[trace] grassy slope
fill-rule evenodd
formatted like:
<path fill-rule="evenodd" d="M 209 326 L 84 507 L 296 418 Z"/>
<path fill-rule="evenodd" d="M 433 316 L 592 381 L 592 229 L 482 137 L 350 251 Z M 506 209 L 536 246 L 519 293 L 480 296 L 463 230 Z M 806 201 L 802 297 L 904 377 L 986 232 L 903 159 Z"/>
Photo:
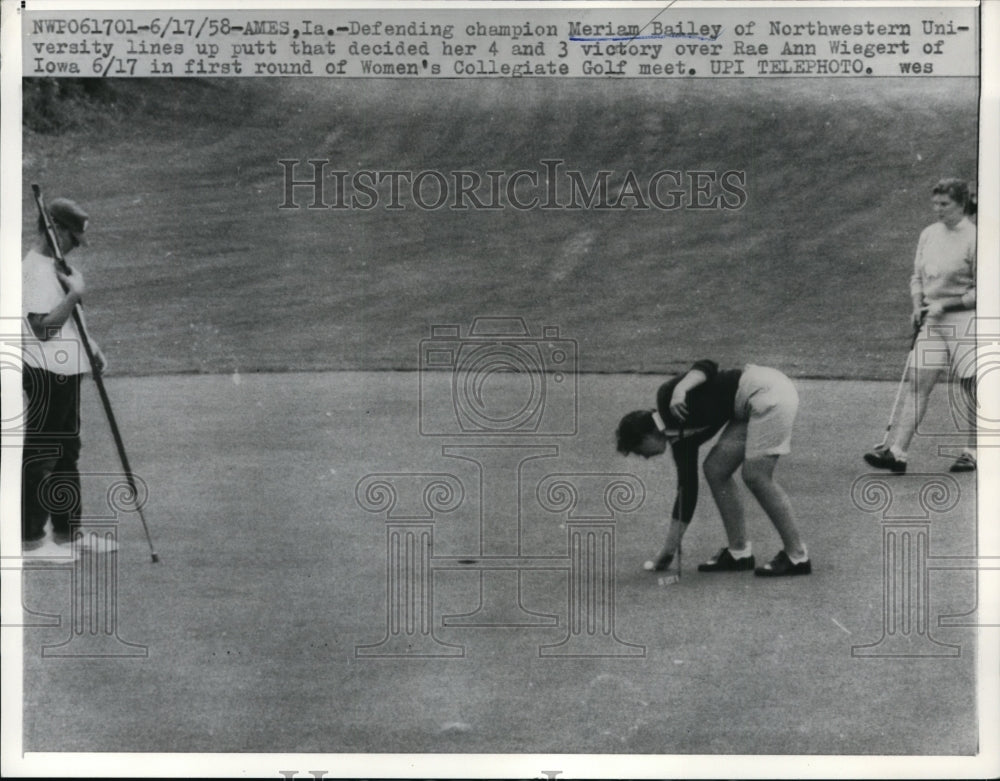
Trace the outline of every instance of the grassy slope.
<path fill-rule="evenodd" d="M 592 371 L 665 371 L 707 354 L 727 364 L 749 360 L 781 366 L 796 375 L 896 378 L 904 355 L 908 304 L 906 284 L 918 231 L 929 222 L 928 187 L 941 174 L 971 175 L 975 165 L 976 92 L 972 80 L 628 82 L 249 80 L 242 82 L 122 82 L 123 105 L 61 137 L 25 133 L 24 194 L 26 236 L 32 215 L 28 182 L 39 180 L 51 195 L 69 194 L 84 202 L 94 218 L 92 248 L 76 259 L 88 270 L 90 323 L 119 373 L 346 368 L 416 368 L 420 341 L 434 323 L 469 323 L 476 314 L 521 314 L 534 327 L 554 323 L 580 344 L 580 367 Z M 618 182 L 629 167 L 642 179 L 659 169 L 747 170 L 749 201 L 740 212 L 551 212 L 279 211 L 283 178 L 277 159 L 330 159 L 336 169 L 534 169 L 549 156 L 589 175 L 608 168 Z"/>

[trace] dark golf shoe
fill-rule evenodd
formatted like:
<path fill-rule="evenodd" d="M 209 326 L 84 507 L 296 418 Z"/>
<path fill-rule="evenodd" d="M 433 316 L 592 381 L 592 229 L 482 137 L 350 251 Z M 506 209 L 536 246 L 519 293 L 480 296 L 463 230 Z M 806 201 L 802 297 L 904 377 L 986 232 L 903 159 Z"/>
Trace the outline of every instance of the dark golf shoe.
<path fill-rule="evenodd" d="M 698 571 L 703 572 L 738 571 L 745 571 L 753 569 L 755 561 L 753 556 L 746 557 L 737 559 L 733 557 L 728 548 L 724 547 L 714 557 L 703 563 L 698 565 Z"/>
<path fill-rule="evenodd" d="M 886 450 L 876 449 L 865 454 L 864 459 L 870 466 L 881 469 L 887 469 L 897 474 L 902 474 L 906 472 L 907 465 L 906 461 L 897 459 L 890 450 Z"/>
<path fill-rule="evenodd" d="M 953 473 L 966 472 L 971 472 L 976 470 L 976 460 L 971 454 L 963 452 L 950 467 L 949 471 Z"/>
<path fill-rule="evenodd" d="M 755 569 L 755 576 L 769 577 L 802 575 L 806 575 L 811 574 L 811 564 L 810 560 L 798 563 L 793 563 L 783 549 L 775 557 L 772 561 L 762 566 Z"/>

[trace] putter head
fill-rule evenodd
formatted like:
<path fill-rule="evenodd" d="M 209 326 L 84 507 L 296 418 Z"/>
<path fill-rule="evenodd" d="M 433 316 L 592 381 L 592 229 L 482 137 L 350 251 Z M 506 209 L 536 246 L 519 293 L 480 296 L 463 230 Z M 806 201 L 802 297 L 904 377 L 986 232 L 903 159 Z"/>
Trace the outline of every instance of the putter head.
<path fill-rule="evenodd" d="M 657 584 L 662 587 L 676 584 L 681 581 L 682 561 L 682 548 L 679 541 L 673 554 L 661 552 L 657 559 L 644 562 L 644 569 L 648 571 L 663 572 L 657 578 Z"/>

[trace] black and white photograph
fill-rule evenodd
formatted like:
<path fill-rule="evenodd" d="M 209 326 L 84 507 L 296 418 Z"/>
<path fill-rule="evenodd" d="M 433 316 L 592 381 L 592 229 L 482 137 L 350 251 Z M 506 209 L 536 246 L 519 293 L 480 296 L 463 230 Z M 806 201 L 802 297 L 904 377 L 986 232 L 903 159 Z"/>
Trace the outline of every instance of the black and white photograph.
<path fill-rule="evenodd" d="M 434 778 L 997 777 L 1000 691 L 1000 532 L 994 476 L 1000 466 L 1000 215 L 998 3 L 993 0 L 870 2 L 199 3 L 2 0 L 2 357 L 2 558 L 3 772 L 5 776 Z"/>

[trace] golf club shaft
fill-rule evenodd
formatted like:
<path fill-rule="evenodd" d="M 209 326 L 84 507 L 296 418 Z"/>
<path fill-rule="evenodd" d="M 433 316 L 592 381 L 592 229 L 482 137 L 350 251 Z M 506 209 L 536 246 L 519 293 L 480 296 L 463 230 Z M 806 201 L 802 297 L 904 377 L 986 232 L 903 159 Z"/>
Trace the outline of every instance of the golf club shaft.
<path fill-rule="evenodd" d="M 888 443 L 890 433 L 895 424 L 898 408 L 913 358 L 915 346 L 923 323 L 923 318 L 922 316 L 916 325 L 915 325 L 910 347 L 902 375 L 899 383 L 882 442 L 876 447 L 885 447 Z"/>
<path fill-rule="evenodd" d="M 129 463 L 121 436 L 101 374 L 96 368 L 95 355 L 78 305 L 73 308 L 72 316 L 80 336 L 98 392 L 117 450 L 129 487 L 136 503 L 136 509 L 140 518 L 150 551 L 153 562 L 159 561 L 139 500 L 139 494 L 132 470 Z M 39 184 L 32 184 L 35 201 L 44 224 L 47 241 L 60 271 L 66 274 L 72 273 L 64 259 L 53 224 L 46 208 Z"/>
<path fill-rule="evenodd" d="M 681 528 L 685 529 L 684 518 L 684 494 L 683 487 L 679 480 L 678 485 L 678 515 L 681 522 Z M 677 552 L 677 577 L 679 582 L 682 575 L 682 539 L 678 539 Z M 684 430 L 682 423 L 679 432 L 679 438 L 683 440 Z"/>

